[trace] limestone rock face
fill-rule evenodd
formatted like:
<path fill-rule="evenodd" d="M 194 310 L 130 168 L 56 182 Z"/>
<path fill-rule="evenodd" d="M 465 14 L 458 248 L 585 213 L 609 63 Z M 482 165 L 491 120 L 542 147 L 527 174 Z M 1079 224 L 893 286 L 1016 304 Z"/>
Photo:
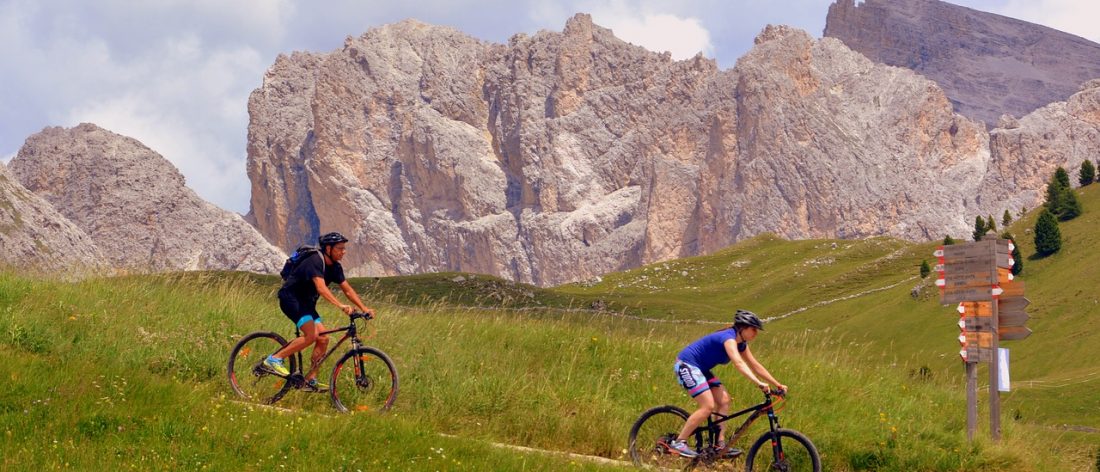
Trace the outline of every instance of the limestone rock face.
<path fill-rule="evenodd" d="M 1086 81 L 1100 77 L 1100 45 L 1079 37 L 1035 24 L 934 0 L 864 0 L 857 6 L 855 0 L 838 0 L 830 7 L 824 35 L 840 39 L 851 48 L 878 62 L 912 69 L 937 82 L 944 90 L 959 113 L 994 126 L 1004 112 L 1018 118 L 1054 101 L 1065 101 Z"/>
<path fill-rule="evenodd" d="M 118 135 L 91 124 L 82 124 L 70 129 L 48 128 L 29 138 L 11 163 L 11 171 L 24 187 L 45 200 L 89 235 L 114 267 L 137 271 L 224 269 L 271 273 L 280 270 L 284 256 L 240 216 L 221 209 L 201 199 L 185 185 L 183 177 L 166 159 L 133 139 Z"/>
<path fill-rule="evenodd" d="M 832 38 L 816 41 L 801 30 L 769 26 L 757 40 L 758 45 L 731 70 L 722 71 L 702 56 L 680 62 L 620 41 L 585 15 L 576 15 L 562 31 L 515 36 L 507 45 L 485 44 L 452 29 L 409 21 L 377 28 L 324 56 L 293 55 L 280 58 L 252 97 L 249 166 L 254 188 L 252 216 L 268 239 L 288 248 L 323 231 L 339 230 L 353 239 L 346 265 L 352 273 L 378 275 L 453 270 L 487 273 L 544 285 L 578 280 L 651 262 L 706 253 L 766 231 L 790 238 L 890 235 L 920 240 L 967 232 L 977 206 L 976 195 L 990 161 L 985 125 L 954 114 L 949 100 L 936 84 L 908 70 L 875 64 Z"/>
<path fill-rule="evenodd" d="M 981 181 L 989 161 L 985 126 L 953 113 L 948 99 L 936 84 L 907 70 L 874 63 L 830 37 L 815 42 L 807 33 L 786 27 L 768 27 L 758 40 L 758 44 L 737 63 L 740 155 L 727 198 L 737 210 L 735 233 L 775 232 L 793 238 L 896 236 L 914 240 L 928 240 L 965 232 L 966 224 L 959 216 L 973 212 L 967 198 Z"/>
<path fill-rule="evenodd" d="M 1087 83 L 1066 101 L 1049 104 L 1019 119 L 1015 126 L 993 129 L 990 133 L 991 168 L 981 186 L 983 190 L 995 189 L 999 197 L 982 203 L 989 215 L 1007 208 L 1035 208 L 1045 200 L 1045 187 L 1058 166 L 1067 169 L 1072 186 L 1078 186 L 1077 174 L 1084 159 L 1096 161 L 1100 154 L 1100 79 Z"/>
<path fill-rule="evenodd" d="M 252 186 L 251 210 L 245 219 L 254 224 L 275 245 L 286 248 L 294 248 L 304 242 L 315 240 L 318 223 L 308 185 L 303 153 L 308 154 L 312 148 L 313 115 L 311 110 L 315 81 L 323 56 L 296 52 L 288 56 L 280 55 L 264 77 L 263 86 L 253 92 L 248 103 L 251 118 L 248 130 L 248 155 L 247 170 Z"/>
<path fill-rule="evenodd" d="M 99 270 L 105 267 L 102 255 L 90 236 L 53 208 L 51 204 L 23 187 L 0 162 L 0 267 L 7 267 L 21 271 L 34 271 L 39 270 L 53 272 L 63 270 Z"/>

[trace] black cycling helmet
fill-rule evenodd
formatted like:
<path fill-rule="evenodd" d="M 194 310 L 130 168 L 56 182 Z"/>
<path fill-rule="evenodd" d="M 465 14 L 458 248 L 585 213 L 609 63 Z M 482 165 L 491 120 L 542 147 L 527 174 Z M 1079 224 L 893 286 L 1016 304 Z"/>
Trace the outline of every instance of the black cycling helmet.
<path fill-rule="evenodd" d="M 757 328 L 759 330 L 763 330 L 763 323 L 756 314 L 750 311 L 739 309 L 735 312 L 734 322 L 734 326 L 745 326 Z"/>
<path fill-rule="evenodd" d="M 326 234 L 325 234 L 318 238 L 319 246 L 323 247 L 328 246 L 335 245 L 339 243 L 347 242 L 350 241 L 339 232 L 331 232 Z"/>

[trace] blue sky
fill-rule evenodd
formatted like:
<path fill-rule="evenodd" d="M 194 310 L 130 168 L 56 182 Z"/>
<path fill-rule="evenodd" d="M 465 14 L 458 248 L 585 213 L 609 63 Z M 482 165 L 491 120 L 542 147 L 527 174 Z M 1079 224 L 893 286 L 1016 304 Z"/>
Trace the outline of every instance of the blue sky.
<path fill-rule="evenodd" d="M 174 163 L 202 197 L 226 209 L 242 213 L 248 211 L 249 185 L 245 171 L 248 94 L 260 84 L 264 72 L 279 53 L 301 50 L 327 52 L 339 47 L 346 36 L 358 36 L 373 27 L 409 18 L 451 26 L 480 39 L 504 44 L 512 34 L 562 29 L 566 20 L 577 12 L 591 13 L 596 23 L 612 29 L 621 39 L 658 51 L 671 51 L 674 58 L 687 58 L 700 51 L 726 69 L 751 47 L 753 38 L 766 24 L 788 24 L 820 37 L 831 0 L 694 0 L 672 1 L 634 0 L 570 0 L 554 2 L 539 0 L 453 0 L 408 1 L 342 0 L 321 1 L 287 0 L 0 0 L 0 161 L 9 162 L 28 136 L 48 126 L 70 126 L 87 121 L 139 140 Z M 958 0 L 953 3 L 1043 24 L 1100 42 L 1100 0 Z"/>

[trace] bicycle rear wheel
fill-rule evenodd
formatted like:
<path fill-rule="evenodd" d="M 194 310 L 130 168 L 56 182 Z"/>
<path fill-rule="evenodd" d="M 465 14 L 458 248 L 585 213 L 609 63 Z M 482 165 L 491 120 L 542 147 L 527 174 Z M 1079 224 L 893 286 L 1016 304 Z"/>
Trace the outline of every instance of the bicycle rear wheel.
<path fill-rule="evenodd" d="M 263 368 L 262 363 L 266 358 L 286 345 L 287 341 L 278 334 L 270 332 L 256 332 L 245 336 L 232 350 L 228 361 L 227 372 L 230 385 L 237 395 L 246 399 L 271 404 L 276 402 L 284 396 L 290 387 L 290 383 L 286 379 Z M 285 359 L 288 369 L 293 373 L 296 369 L 296 360 L 293 355 Z"/>
<path fill-rule="evenodd" d="M 344 413 L 353 412 L 382 411 L 388 410 L 395 400 L 398 392 L 398 375 L 393 363 L 386 354 L 373 348 L 361 348 L 347 352 L 333 368 L 330 385 L 330 395 L 336 409 Z"/>
<path fill-rule="evenodd" d="M 820 457 L 816 448 L 808 438 L 798 431 L 786 429 L 779 429 L 774 432 L 765 432 L 751 447 L 746 458 L 746 471 L 772 471 L 793 472 L 810 471 L 817 472 L 821 471 Z"/>
<path fill-rule="evenodd" d="M 682 469 L 691 463 L 691 459 L 680 456 L 678 453 L 670 451 L 668 444 L 678 435 L 689 415 L 687 411 L 675 406 L 667 405 L 649 409 L 641 415 L 631 428 L 628 447 L 631 458 L 635 465 L 649 468 L 662 469 Z M 688 442 L 694 449 L 699 450 L 698 444 L 690 444 L 696 440 L 689 437 Z"/>

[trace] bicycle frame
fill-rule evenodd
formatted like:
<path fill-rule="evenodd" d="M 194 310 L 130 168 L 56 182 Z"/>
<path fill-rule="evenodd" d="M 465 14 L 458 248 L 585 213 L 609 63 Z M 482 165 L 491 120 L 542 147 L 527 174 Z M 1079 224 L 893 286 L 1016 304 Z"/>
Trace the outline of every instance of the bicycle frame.
<path fill-rule="evenodd" d="M 362 342 L 358 338 L 355 320 L 359 318 L 368 319 L 362 316 L 351 316 L 348 326 L 322 331 L 318 335 L 326 335 L 341 332 L 346 332 L 335 344 L 331 346 L 317 362 L 312 364 L 308 372 L 302 373 L 302 366 L 304 366 L 302 356 L 305 349 L 295 354 L 297 357 L 297 373 L 302 374 L 303 379 L 315 374 L 318 368 L 347 340 L 351 338 L 351 345 L 352 349 L 357 349 L 363 347 Z M 300 330 L 296 328 L 296 338 L 301 336 Z M 294 373 L 290 375 L 293 377 Z"/>
<path fill-rule="evenodd" d="M 697 427 L 691 435 L 696 437 L 699 444 L 704 444 L 702 434 L 707 433 L 706 444 L 710 446 L 716 446 L 719 432 L 719 425 L 748 413 L 752 413 L 734 432 L 726 444 L 732 444 L 743 436 L 751 425 L 762 415 L 767 414 L 769 421 L 769 428 L 773 432 L 780 428 L 779 420 L 773 407 L 774 403 L 771 394 L 765 394 L 766 401 L 729 415 L 724 415 L 715 412 L 708 417 L 706 425 Z M 716 416 L 719 420 L 713 420 Z"/>

